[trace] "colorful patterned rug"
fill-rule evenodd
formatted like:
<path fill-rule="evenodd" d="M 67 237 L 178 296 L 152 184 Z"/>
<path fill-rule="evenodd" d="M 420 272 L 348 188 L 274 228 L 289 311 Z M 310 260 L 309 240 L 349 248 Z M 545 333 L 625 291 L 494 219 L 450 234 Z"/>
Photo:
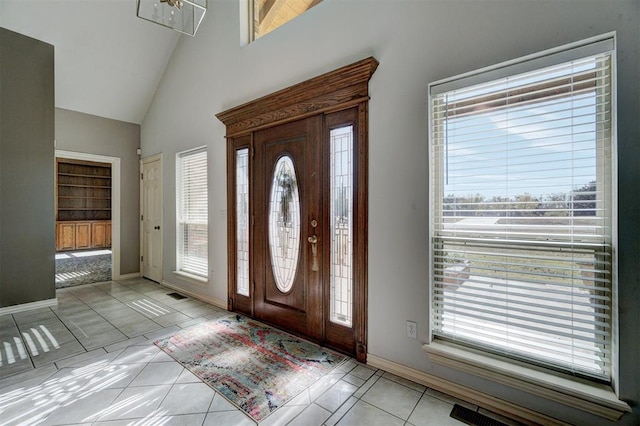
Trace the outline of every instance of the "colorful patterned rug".
<path fill-rule="evenodd" d="M 181 330 L 173 336 L 153 342 L 160 348 L 254 419 L 259 422 L 343 362 L 346 356 L 300 339 L 291 335 L 240 315 L 234 315 Z"/>

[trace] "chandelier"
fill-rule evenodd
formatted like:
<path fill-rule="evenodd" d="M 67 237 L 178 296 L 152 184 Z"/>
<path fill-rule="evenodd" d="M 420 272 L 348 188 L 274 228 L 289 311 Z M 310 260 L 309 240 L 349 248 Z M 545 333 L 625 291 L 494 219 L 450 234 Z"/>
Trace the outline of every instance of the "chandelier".
<path fill-rule="evenodd" d="M 194 36 L 204 16 L 207 6 L 207 0 L 137 0 L 137 16 L 148 21 L 167 27 L 187 35 Z"/>

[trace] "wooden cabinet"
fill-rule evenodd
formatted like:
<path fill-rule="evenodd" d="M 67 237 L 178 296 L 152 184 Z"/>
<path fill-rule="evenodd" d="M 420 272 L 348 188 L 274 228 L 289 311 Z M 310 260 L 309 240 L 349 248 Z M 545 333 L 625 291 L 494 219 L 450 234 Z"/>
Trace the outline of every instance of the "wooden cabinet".
<path fill-rule="evenodd" d="M 106 248 L 111 247 L 111 221 L 81 221 L 77 222 L 63 221 L 56 224 L 56 250 L 60 251 L 79 250 L 93 248 Z"/>
<path fill-rule="evenodd" d="M 58 251 L 67 250 L 71 250 L 75 249 L 75 223 L 58 223 L 56 229 L 56 248 Z"/>
<path fill-rule="evenodd" d="M 85 222 L 76 223 L 75 228 L 75 249 L 86 249 L 91 247 L 92 240 L 91 227 L 92 229 L 91 223 Z"/>
<path fill-rule="evenodd" d="M 107 241 L 106 234 L 107 222 L 91 222 L 91 247 L 96 248 L 100 248 L 107 247 Z"/>
<path fill-rule="evenodd" d="M 111 247 L 112 243 L 111 244 L 112 238 L 112 225 L 110 221 L 108 222 L 106 222 L 105 239 L 105 246 L 107 247 Z"/>

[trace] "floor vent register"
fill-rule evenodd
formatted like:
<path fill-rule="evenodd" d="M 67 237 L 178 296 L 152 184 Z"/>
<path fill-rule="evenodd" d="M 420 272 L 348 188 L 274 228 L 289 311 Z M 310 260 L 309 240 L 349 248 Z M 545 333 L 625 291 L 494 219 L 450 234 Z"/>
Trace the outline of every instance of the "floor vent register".
<path fill-rule="evenodd" d="M 171 292 L 173 293 L 168 293 L 167 295 L 175 299 L 179 300 L 186 299 L 187 297 L 175 292 Z"/>
<path fill-rule="evenodd" d="M 469 425 L 476 426 L 508 426 L 503 423 L 497 420 L 457 404 L 455 404 L 450 414 L 450 417 L 465 423 Z"/>

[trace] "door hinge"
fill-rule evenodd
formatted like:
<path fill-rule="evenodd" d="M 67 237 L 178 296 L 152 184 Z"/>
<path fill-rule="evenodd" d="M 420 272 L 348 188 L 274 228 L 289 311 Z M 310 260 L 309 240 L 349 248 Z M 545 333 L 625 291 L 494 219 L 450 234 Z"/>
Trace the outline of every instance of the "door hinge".
<path fill-rule="evenodd" d="M 142 214 L 140 220 L 143 221 L 144 219 L 143 220 L 143 216 Z"/>
<path fill-rule="evenodd" d="M 229 297 L 228 300 L 228 309 L 229 311 L 233 311 L 233 302 L 234 302 L 232 297 Z"/>
<path fill-rule="evenodd" d="M 143 256 L 141 256 L 140 259 L 141 262 L 143 262 Z"/>
<path fill-rule="evenodd" d="M 143 180 L 143 176 L 144 176 L 142 172 L 140 175 L 140 179 Z"/>
<path fill-rule="evenodd" d="M 252 215 L 251 221 L 251 225 L 254 226 L 255 224 L 255 215 Z"/>
<path fill-rule="evenodd" d="M 255 156 L 255 148 L 253 145 L 251 148 L 251 157 L 254 158 Z"/>

